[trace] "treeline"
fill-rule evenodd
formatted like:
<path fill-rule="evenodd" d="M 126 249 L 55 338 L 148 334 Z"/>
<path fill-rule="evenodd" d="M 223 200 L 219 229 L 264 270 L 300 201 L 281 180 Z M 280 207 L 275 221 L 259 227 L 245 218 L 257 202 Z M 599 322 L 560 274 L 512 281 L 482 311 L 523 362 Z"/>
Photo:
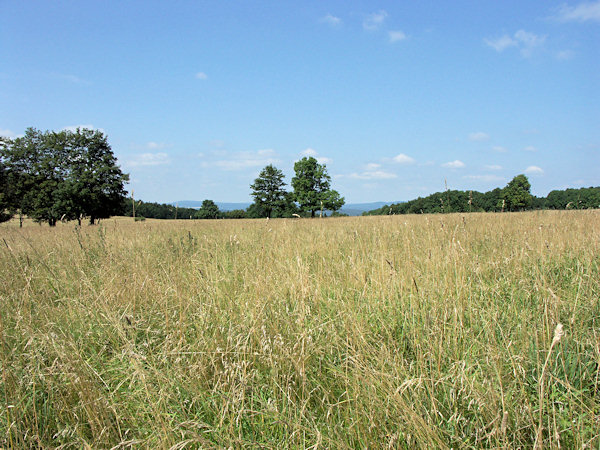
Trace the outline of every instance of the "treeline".
<path fill-rule="evenodd" d="M 143 220 L 147 218 L 160 219 L 182 219 L 186 220 L 205 219 L 231 219 L 254 218 L 266 218 L 268 213 L 265 207 L 256 203 L 251 204 L 248 208 L 225 211 L 221 211 L 215 203 L 211 200 L 204 200 L 202 205 L 199 209 L 178 207 L 171 204 L 162 204 L 151 202 L 144 202 L 140 200 L 135 202 L 135 216 L 137 220 Z M 295 216 L 306 217 L 310 217 L 310 212 L 302 211 L 291 199 L 289 201 L 273 209 L 270 213 L 270 218 L 291 218 Z M 123 215 L 130 217 L 134 217 L 134 205 L 132 199 L 125 199 L 121 208 Z M 343 215 L 337 212 L 333 212 L 332 215 L 336 216 Z"/>
<path fill-rule="evenodd" d="M 452 190 L 437 192 L 426 197 L 422 197 L 403 203 L 387 205 L 377 209 L 362 214 L 367 215 L 411 214 L 463 212 L 491 212 L 554 209 L 585 209 L 600 208 L 600 187 L 593 187 L 576 189 L 556 190 L 551 191 L 547 197 L 537 197 L 531 194 L 529 182 L 524 175 L 518 175 L 504 189 L 498 188 L 485 192 Z"/>

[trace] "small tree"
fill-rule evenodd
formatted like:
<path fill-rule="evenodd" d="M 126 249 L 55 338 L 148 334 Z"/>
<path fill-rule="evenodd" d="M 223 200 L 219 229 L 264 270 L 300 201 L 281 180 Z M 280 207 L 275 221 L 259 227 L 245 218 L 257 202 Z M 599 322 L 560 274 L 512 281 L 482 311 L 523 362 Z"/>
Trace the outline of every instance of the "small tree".
<path fill-rule="evenodd" d="M 284 176 L 283 172 L 270 164 L 263 169 L 250 187 L 254 191 L 250 194 L 254 197 L 256 203 L 260 210 L 264 211 L 265 217 L 271 217 L 274 210 L 283 208 L 285 204 L 285 200 L 286 192 L 283 187 L 287 184 L 283 180 Z"/>
<path fill-rule="evenodd" d="M 205 199 L 202 204 L 196 215 L 197 219 L 215 219 L 220 218 L 221 214 L 217 205 L 211 200 Z"/>
<path fill-rule="evenodd" d="M 311 217 L 315 217 L 316 212 L 323 209 L 335 211 L 341 208 L 344 203 L 344 198 L 340 196 L 338 192 L 330 189 L 330 183 L 331 179 L 327 172 L 326 166 L 318 163 L 316 159 L 312 157 L 305 157 L 295 163 L 294 168 L 296 176 L 292 180 L 292 185 L 295 199 L 299 204 L 301 209 L 311 213 Z"/>
<path fill-rule="evenodd" d="M 501 200 L 504 200 L 506 209 L 510 211 L 518 211 L 531 208 L 533 201 L 533 197 L 530 192 L 531 186 L 526 176 L 521 174 L 513 178 L 502 191 L 501 196 Z"/>

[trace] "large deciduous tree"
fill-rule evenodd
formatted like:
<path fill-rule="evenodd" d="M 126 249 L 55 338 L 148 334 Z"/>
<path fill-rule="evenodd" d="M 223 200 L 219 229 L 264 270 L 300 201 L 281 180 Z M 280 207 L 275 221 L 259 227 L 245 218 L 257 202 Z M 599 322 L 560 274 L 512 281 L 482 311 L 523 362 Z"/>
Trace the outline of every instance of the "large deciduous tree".
<path fill-rule="evenodd" d="M 286 201 L 286 192 L 284 188 L 286 184 L 283 180 L 284 176 L 283 172 L 270 164 L 263 169 L 250 187 L 254 191 L 250 194 L 255 198 L 255 203 L 259 209 L 263 211 L 266 217 L 271 217 L 274 210 L 284 208 Z"/>
<path fill-rule="evenodd" d="M 45 221 L 52 227 L 60 219 L 79 219 L 83 216 L 89 217 L 92 225 L 97 219 L 108 217 L 120 211 L 125 194 L 124 185 L 128 180 L 128 175 L 121 172 L 111 148 L 102 132 L 94 130 L 78 129 L 74 132 L 64 130 L 59 132 L 43 132 L 29 127 L 24 136 L 4 143 L 2 147 L 2 159 L 7 169 L 8 184 L 11 188 L 12 210 L 28 215 L 38 222 Z"/>
<path fill-rule="evenodd" d="M 324 164 L 319 164 L 315 158 L 311 157 L 305 157 L 295 163 L 294 167 L 295 175 L 291 183 L 294 190 L 295 199 L 299 204 L 302 210 L 311 213 L 311 217 L 315 216 L 316 211 L 325 209 L 335 211 L 341 208 L 344 203 L 344 198 L 340 196 L 338 192 L 330 188 L 331 179 Z"/>
<path fill-rule="evenodd" d="M 505 208 L 511 211 L 521 211 L 526 209 L 530 209 L 534 198 L 530 192 L 531 186 L 526 176 L 521 174 L 514 177 L 503 189 L 501 195 L 502 200 L 505 202 Z"/>

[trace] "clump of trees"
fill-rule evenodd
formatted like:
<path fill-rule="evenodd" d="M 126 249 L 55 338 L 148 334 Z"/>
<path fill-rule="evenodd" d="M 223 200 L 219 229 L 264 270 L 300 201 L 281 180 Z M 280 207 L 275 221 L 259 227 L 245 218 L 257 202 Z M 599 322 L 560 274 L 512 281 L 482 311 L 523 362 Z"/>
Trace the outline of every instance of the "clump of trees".
<path fill-rule="evenodd" d="M 314 157 L 305 157 L 295 163 L 294 167 L 295 175 L 292 179 L 291 184 L 293 191 L 289 192 L 284 189 L 285 184 L 283 172 L 271 165 L 265 167 L 251 186 L 254 202 L 248 209 L 246 214 L 250 217 L 290 217 L 295 214 L 300 215 L 309 215 L 314 218 L 317 211 L 332 211 L 333 214 L 344 205 L 344 198 L 330 186 L 331 178 L 328 174 L 326 166 L 319 163 Z"/>
<path fill-rule="evenodd" d="M 142 216 L 148 218 L 173 219 L 228 219 L 251 218 L 287 218 L 297 215 L 314 217 L 318 211 L 330 211 L 333 216 L 340 215 L 337 211 L 344 205 L 344 198 L 336 191 L 330 188 L 331 179 L 324 164 L 320 164 L 314 157 L 306 157 L 294 164 L 295 176 L 292 180 L 293 191 L 287 191 L 283 172 L 271 164 L 264 167 L 251 185 L 251 195 L 255 201 L 246 210 L 220 211 L 214 201 L 208 199 L 203 201 L 202 205 L 199 209 L 187 208 L 178 208 L 172 205 L 153 203 L 148 203 L 139 201 L 135 203 L 136 216 Z M 129 201 L 124 201 L 123 207 L 125 215 L 133 216 L 133 203 Z"/>
<path fill-rule="evenodd" d="M 97 130 L 84 129 L 42 132 L 33 128 L 28 128 L 23 136 L 14 139 L 2 138 L 0 142 L 0 209 L 2 213 L 1 219 L 6 220 L 17 214 L 21 217 L 28 216 L 39 222 L 46 222 L 53 227 L 60 220 L 81 220 L 86 216 L 92 225 L 99 219 L 120 213 L 126 193 L 124 187 L 129 177 L 121 171 L 105 135 Z"/>
<path fill-rule="evenodd" d="M 531 194 L 531 184 L 525 175 L 521 174 L 516 176 L 503 188 L 497 188 L 484 193 L 472 191 L 449 190 L 432 194 L 426 197 L 421 197 L 407 202 L 389 205 L 364 213 L 363 215 L 411 214 L 434 213 L 466 212 L 477 211 L 483 212 L 520 211 L 538 209 L 583 209 L 600 208 L 600 187 L 559 190 L 551 191 L 547 197 L 537 197 Z"/>

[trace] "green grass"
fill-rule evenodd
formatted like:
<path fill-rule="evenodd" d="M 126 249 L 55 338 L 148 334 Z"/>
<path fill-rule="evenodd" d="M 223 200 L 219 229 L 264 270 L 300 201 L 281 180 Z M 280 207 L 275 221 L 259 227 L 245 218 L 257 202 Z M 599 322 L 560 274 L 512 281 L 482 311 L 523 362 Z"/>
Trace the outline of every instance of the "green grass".
<path fill-rule="evenodd" d="M 566 212 L 372 217 L 307 220 L 154 221 L 106 220 L 96 227 L 0 225 L 0 323 L 2 378 L 0 410 L 0 447 L 178 448 L 263 446 L 268 448 L 491 447 L 600 447 L 600 214 L 596 211 Z M 566 333 L 550 351 L 556 324 L 561 323 Z"/>

